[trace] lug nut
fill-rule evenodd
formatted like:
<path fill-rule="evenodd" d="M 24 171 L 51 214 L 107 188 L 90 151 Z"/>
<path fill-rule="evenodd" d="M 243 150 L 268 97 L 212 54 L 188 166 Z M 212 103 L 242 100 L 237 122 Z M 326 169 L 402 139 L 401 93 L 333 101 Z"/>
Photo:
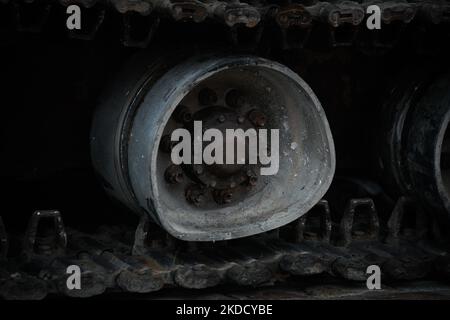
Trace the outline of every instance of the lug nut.
<path fill-rule="evenodd" d="M 252 170 L 248 170 L 247 173 L 247 182 L 249 186 L 256 186 L 258 179 L 257 175 L 254 174 Z"/>
<path fill-rule="evenodd" d="M 185 106 L 181 105 L 177 107 L 174 113 L 174 117 L 176 121 L 183 124 L 192 121 L 193 118 L 191 113 L 190 113 L 188 108 Z"/>
<path fill-rule="evenodd" d="M 249 120 L 256 126 L 259 127 L 264 127 L 267 119 L 264 113 L 256 109 L 255 109 L 251 111 L 250 111 L 248 115 Z"/>
<path fill-rule="evenodd" d="M 218 98 L 217 95 L 214 90 L 213 90 L 209 88 L 205 88 L 201 90 L 198 95 L 198 98 L 200 105 L 207 106 L 213 105 L 217 102 Z"/>
<path fill-rule="evenodd" d="M 241 116 L 238 116 L 237 121 L 240 125 L 241 124 L 245 121 L 245 117 Z"/>
<path fill-rule="evenodd" d="M 193 184 L 189 186 L 188 186 L 185 191 L 185 197 L 188 202 L 196 206 L 200 206 L 201 204 L 205 202 L 206 197 L 205 196 L 205 189 L 200 186 Z"/>
<path fill-rule="evenodd" d="M 175 141 L 171 141 L 171 136 L 169 135 L 165 135 L 161 138 L 160 147 L 160 148 L 163 152 L 170 153 L 177 142 Z"/>
<path fill-rule="evenodd" d="M 165 171 L 164 176 L 167 182 L 168 182 L 171 184 L 175 184 L 180 183 L 182 182 L 184 178 L 182 169 L 178 166 L 174 165 L 170 165 Z"/>
<path fill-rule="evenodd" d="M 220 189 L 222 190 L 215 189 L 213 192 L 213 197 L 217 204 L 224 204 L 229 203 L 232 201 L 233 195 L 233 190 L 231 189 Z"/>
<path fill-rule="evenodd" d="M 203 166 L 199 165 L 196 165 L 194 168 L 194 170 L 195 174 L 200 175 L 202 175 L 204 173 L 204 169 Z"/>
<path fill-rule="evenodd" d="M 258 181 L 258 178 L 256 177 L 249 177 L 248 180 L 248 184 L 253 187 L 254 185 L 255 187 Z"/>
<path fill-rule="evenodd" d="M 220 116 L 219 114 L 218 120 L 220 123 L 224 123 L 226 120 L 226 119 L 225 115 L 221 114 Z"/>

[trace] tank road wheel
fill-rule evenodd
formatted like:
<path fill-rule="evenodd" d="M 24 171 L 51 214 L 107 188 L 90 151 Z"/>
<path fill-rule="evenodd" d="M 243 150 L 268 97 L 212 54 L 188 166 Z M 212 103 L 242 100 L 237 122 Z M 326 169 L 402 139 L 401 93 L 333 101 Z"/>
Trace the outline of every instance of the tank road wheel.
<path fill-rule="evenodd" d="M 290 222 L 304 214 L 322 198 L 331 183 L 335 168 L 335 157 L 333 141 L 325 114 L 317 98 L 307 84 L 296 74 L 283 65 L 257 57 L 242 55 L 205 55 L 172 61 L 162 59 L 136 63 L 126 68 L 113 84 L 94 118 L 91 139 L 93 164 L 101 177 L 105 190 L 138 213 L 147 214 L 173 236 L 179 239 L 191 241 L 215 241 L 247 236 L 274 229 Z M 202 156 L 212 140 L 223 148 L 223 162 L 210 163 L 203 159 L 196 161 L 196 156 Z M 231 141 L 237 144 L 235 155 L 228 162 L 224 159 L 231 148 L 226 136 L 229 129 L 250 134 L 247 139 Z M 192 136 L 192 141 L 186 144 L 193 148 L 180 150 L 181 143 L 172 138 L 178 128 Z M 250 162 L 253 137 L 257 142 L 258 161 Z M 191 163 L 174 161 L 173 154 L 193 159 Z M 266 157 L 260 158 L 262 149 L 270 151 Z M 244 158 L 237 157 L 242 146 Z M 219 158 L 218 149 L 210 154 Z M 206 138 L 208 133 L 214 132 L 214 138 Z M 216 140 L 217 135 L 223 135 L 223 141 Z M 267 139 L 260 135 L 266 129 Z"/>
<path fill-rule="evenodd" d="M 397 90 L 393 100 L 389 102 L 390 112 L 387 113 L 386 123 L 387 127 L 384 132 L 385 146 L 381 161 L 384 172 L 383 176 L 392 176 L 394 184 L 400 192 L 409 195 L 413 198 L 418 200 L 445 224 L 450 225 L 450 131 L 449 127 L 450 113 L 450 74 L 442 76 L 420 77 L 419 80 L 410 82 L 406 90 Z"/>

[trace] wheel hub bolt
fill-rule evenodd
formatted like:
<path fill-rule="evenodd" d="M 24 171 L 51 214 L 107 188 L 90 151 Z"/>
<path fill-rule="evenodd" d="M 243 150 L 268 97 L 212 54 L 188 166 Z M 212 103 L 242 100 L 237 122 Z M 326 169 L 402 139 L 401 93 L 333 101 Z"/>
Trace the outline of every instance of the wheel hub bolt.
<path fill-rule="evenodd" d="M 204 173 L 204 168 L 200 165 L 198 165 L 194 167 L 194 172 L 198 175 L 200 175 Z"/>
<path fill-rule="evenodd" d="M 217 189 L 213 191 L 213 196 L 216 203 L 221 204 L 231 203 L 233 196 L 233 190 L 229 189 L 226 189 L 218 190 Z"/>
<path fill-rule="evenodd" d="M 185 193 L 185 197 L 188 202 L 196 206 L 199 206 L 206 200 L 204 188 L 201 187 L 197 185 L 191 185 L 186 189 Z"/>
<path fill-rule="evenodd" d="M 257 175 L 254 174 L 253 171 L 249 170 L 247 172 L 247 182 L 249 186 L 256 186 L 258 179 Z"/>
<path fill-rule="evenodd" d="M 248 180 L 248 184 L 253 187 L 254 185 L 255 187 L 258 181 L 258 178 L 256 177 L 249 177 Z"/>
<path fill-rule="evenodd" d="M 209 105 L 213 105 L 217 102 L 218 98 L 217 95 L 214 90 L 213 90 L 209 88 L 203 88 L 199 93 L 198 98 L 200 105 L 208 106 Z"/>
<path fill-rule="evenodd" d="M 171 184 L 175 184 L 180 183 L 182 182 L 184 178 L 182 169 L 178 166 L 174 165 L 170 165 L 165 171 L 164 176 L 167 182 Z"/>
<path fill-rule="evenodd" d="M 225 115 L 221 114 L 220 116 L 219 114 L 218 120 L 220 123 L 224 123 L 226 120 L 226 119 Z"/>
<path fill-rule="evenodd" d="M 245 118 L 242 116 L 238 116 L 237 121 L 240 125 L 241 124 L 245 121 Z"/>
<path fill-rule="evenodd" d="M 267 119 L 265 115 L 265 114 L 258 110 L 254 109 L 255 110 L 250 111 L 248 115 L 249 120 L 256 126 L 259 127 L 264 127 Z"/>

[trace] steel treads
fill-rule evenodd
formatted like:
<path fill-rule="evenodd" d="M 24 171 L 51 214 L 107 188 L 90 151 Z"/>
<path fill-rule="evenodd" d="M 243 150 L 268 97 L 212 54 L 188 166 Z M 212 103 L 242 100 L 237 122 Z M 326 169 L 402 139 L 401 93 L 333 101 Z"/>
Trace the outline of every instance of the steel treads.
<path fill-rule="evenodd" d="M 216 21 L 230 27 L 243 26 L 251 29 L 264 22 L 274 21 L 282 29 L 299 29 L 311 28 L 315 24 L 327 24 L 333 29 L 344 25 L 359 26 L 364 23 L 368 6 L 372 4 L 378 5 L 381 11 L 381 19 L 384 24 L 395 22 L 409 23 L 416 18 L 433 24 L 446 23 L 450 22 L 450 4 L 445 2 L 420 1 L 380 1 L 359 3 L 354 1 L 320 1 L 313 5 L 307 6 L 297 3 L 283 5 L 269 4 L 262 2 L 226 1 L 204 0 L 64 0 L 56 0 L 63 6 L 77 5 L 84 9 L 90 9 L 97 8 L 96 13 L 98 17 L 88 31 L 84 31 L 82 38 L 91 39 L 104 19 L 103 9 L 111 8 L 124 15 L 135 13 L 145 17 L 153 13 L 157 18 L 168 17 L 178 21 L 191 21 L 198 23 L 206 21 Z M 33 0 L 29 1 L 17 0 L 0 0 L 0 7 L 12 2 L 19 30 L 37 32 L 42 30 L 55 0 Z M 30 14 L 25 14 L 23 10 L 27 8 L 40 17 L 30 18 Z"/>
<path fill-rule="evenodd" d="M 25 238 L 24 255 L 16 259 L 0 262 L 0 296 L 6 299 L 42 299 L 49 293 L 56 293 L 74 297 L 87 297 L 101 294 L 108 290 L 143 293 L 154 292 L 168 286 L 203 289 L 223 283 L 232 283 L 242 286 L 256 286 L 266 284 L 289 275 L 305 277 L 323 273 L 353 281 L 365 281 L 367 267 L 374 264 L 379 265 L 387 279 L 408 280 L 424 278 L 433 270 L 446 274 L 448 268 L 448 253 L 434 249 L 431 242 L 427 243 L 421 227 L 413 232 L 414 238 L 403 220 L 403 213 L 410 200 L 402 197 L 398 201 L 388 221 L 384 221 L 385 232 L 380 236 L 380 223 L 374 202 L 370 198 L 350 199 L 340 221 L 329 222 L 330 209 L 326 201 L 322 200 L 303 218 L 278 230 L 249 238 L 213 244 L 186 243 L 178 240 L 153 242 L 147 240 L 152 232 L 142 220 L 137 230 L 135 244 L 124 240 L 118 235 L 133 232 L 126 227 L 102 227 L 98 233 L 90 234 L 74 231 L 69 232 L 67 248 L 63 251 L 50 252 L 30 249 L 30 243 L 36 243 L 36 227 L 42 214 L 47 218 L 56 219 L 55 230 L 64 235 L 61 215 L 56 211 L 36 211 L 32 216 Z M 68 266 L 79 266 L 81 273 L 82 290 L 71 290 L 67 288 Z M 56 237 L 52 234 L 39 237 L 39 241 L 54 249 L 66 244 L 65 237 Z M 357 222 L 361 218 L 368 222 L 362 226 Z"/>

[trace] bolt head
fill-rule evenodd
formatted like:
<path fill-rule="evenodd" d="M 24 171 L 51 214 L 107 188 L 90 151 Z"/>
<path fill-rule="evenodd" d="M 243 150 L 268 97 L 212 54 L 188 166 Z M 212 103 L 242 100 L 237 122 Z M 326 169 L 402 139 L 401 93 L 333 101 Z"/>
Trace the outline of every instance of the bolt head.
<path fill-rule="evenodd" d="M 200 175 L 204 173 L 204 168 L 201 166 L 196 166 L 194 170 L 197 175 Z"/>
<path fill-rule="evenodd" d="M 164 173 L 164 176 L 167 182 L 171 184 L 175 184 L 180 183 L 183 181 L 184 177 L 183 172 L 181 168 L 175 165 L 169 165 L 171 166 L 167 167 Z"/>
<path fill-rule="evenodd" d="M 256 126 L 259 127 L 264 127 L 267 119 L 266 115 L 262 112 L 256 109 L 251 111 L 250 111 L 248 115 L 249 120 Z"/>
<path fill-rule="evenodd" d="M 248 181 L 250 186 L 256 186 L 257 182 L 258 182 L 258 178 L 256 177 L 250 177 Z"/>
<path fill-rule="evenodd" d="M 185 197 L 188 202 L 196 206 L 201 206 L 199 205 L 203 204 L 206 199 L 205 194 L 204 196 L 204 191 L 200 186 L 196 185 L 191 185 L 186 189 L 185 193 Z"/>

